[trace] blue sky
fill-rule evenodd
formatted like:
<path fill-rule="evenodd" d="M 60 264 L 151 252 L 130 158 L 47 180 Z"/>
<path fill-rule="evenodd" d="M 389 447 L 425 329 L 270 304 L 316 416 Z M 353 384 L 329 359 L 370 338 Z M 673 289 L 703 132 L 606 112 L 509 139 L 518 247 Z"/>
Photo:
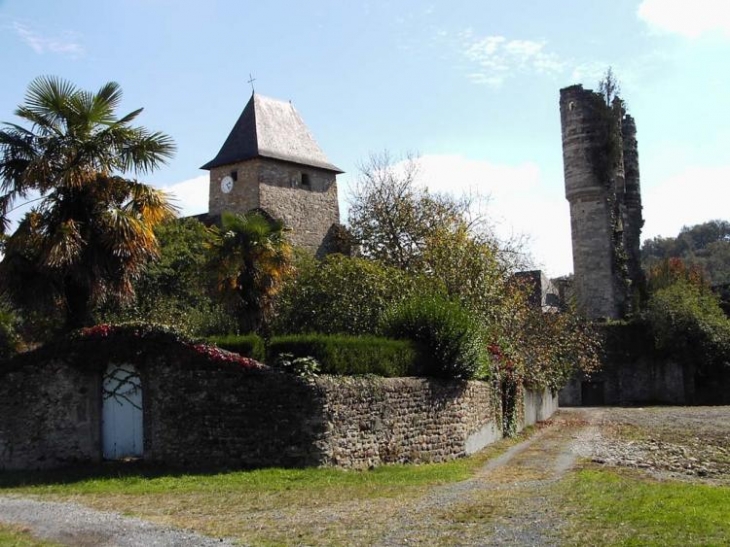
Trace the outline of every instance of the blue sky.
<path fill-rule="evenodd" d="M 681 227 L 716 218 L 728 218 L 730 171 L 730 21 L 725 0 L 499 1 L 483 0 L 419 1 L 403 0 L 217 1 L 133 0 L 100 2 L 96 0 L 0 0 L 0 121 L 15 121 L 12 113 L 33 77 L 49 74 L 61 76 L 83 88 L 97 89 L 108 80 L 120 82 L 125 94 L 123 114 L 143 105 L 142 125 L 171 134 L 179 149 L 170 164 L 144 180 L 175 193 L 185 214 L 207 211 L 207 173 L 197 169 L 217 152 L 251 94 L 248 75 L 253 73 L 257 93 L 292 101 L 330 160 L 348 173 L 339 178 L 344 212 L 349 186 L 367 155 L 387 149 L 395 155 L 411 152 L 421 155 L 423 183 L 434 190 L 491 196 L 484 210 L 499 237 L 526 234 L 536 263 L 555 276 L 572 271 L 568 206 L 564 198 L 558 103 L 559 88 L 576 83 L 592 88 L 611 65 L 622 83 L 622 94 L 637 122 L 646 223 L 643 237 L 676 235 Z"/>

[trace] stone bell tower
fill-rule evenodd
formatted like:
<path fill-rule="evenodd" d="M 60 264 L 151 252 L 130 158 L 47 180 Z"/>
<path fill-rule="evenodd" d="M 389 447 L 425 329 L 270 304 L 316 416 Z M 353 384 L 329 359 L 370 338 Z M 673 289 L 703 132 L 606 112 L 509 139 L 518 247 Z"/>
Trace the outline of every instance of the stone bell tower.
<path fill-rule="evenodd" d="M 340 223 L 336 176 L 343 172 L 329 161 L 290 102 L 281 101 L 253 94 L 215 158 L 200 168 L 210 171 L 209 216 L 219 215 L 223 212 L 245 213 L 256 208 L 283 222 L 291 231 L 290 239 L 295 246 L 303 247 L 315 254 L 325 253 L 325 239 L 332 226 Z"/>
<path fill-rule="evenodd" d="M 630 312 L 643 282 L 639 253 L 641 228 L 643 224 L 635 121 L 626 114 L 619 99 L 608 105 L 602 95 L 576 85 L 560 90 L 560 104 L 564 169 L 566 197 L 570 204 L 574 273 L 574 288 L 579 310 L 591 319 L 618 319 Z"/>

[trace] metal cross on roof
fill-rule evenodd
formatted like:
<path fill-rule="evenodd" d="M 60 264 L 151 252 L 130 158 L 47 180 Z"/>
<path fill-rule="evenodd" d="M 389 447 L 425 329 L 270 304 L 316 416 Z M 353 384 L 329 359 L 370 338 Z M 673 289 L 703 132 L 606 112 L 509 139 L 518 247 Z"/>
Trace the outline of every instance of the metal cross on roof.
<path fill-rule="evenodd" d="M 249 74 L 249 79 L 248 83 L 251 85 L 252 89 L 252 93 L 254 93 L 255 92 L 253 83 L 256 79 L 251 76 L 251 74 Z"/>

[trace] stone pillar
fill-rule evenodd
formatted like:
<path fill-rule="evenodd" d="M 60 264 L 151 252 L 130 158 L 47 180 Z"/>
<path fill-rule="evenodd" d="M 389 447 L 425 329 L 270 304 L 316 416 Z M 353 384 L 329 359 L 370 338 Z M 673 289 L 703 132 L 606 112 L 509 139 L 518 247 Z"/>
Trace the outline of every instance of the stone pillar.
<path fill-rule="evenodd" d="M 613 239 L 614 235 L 615 179 L 615 167 L 606 155 L 607 137 L 610 131 L 610 118 L 606 115 L 608 108 L 600 95 L 577 85 L 560 90 L 560 103 L 564 170 L 566 197 L 570 204 L 574 275 L 574 288 L 578 307 L 589 319 L 610 318 L 619 318 L 622 312 L 624 291 L 620 287 L 615 274 Z"/>

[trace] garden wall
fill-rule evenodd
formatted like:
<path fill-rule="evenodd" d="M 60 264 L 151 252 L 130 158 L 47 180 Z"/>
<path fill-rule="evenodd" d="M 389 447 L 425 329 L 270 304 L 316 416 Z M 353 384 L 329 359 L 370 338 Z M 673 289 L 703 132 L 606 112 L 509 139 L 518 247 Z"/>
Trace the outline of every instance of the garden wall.
<path fill-rule="evenodd" d="M 633 361 L 608 363 L 601 372 L 593 373 L 590 377 L 579 376 L 571 380 L 560 392 L 560 406 L 595 406 L 614 405 L 629 406 L 653 404 L 696 405 L 730 404 L 730 371 L 719 371 L 711 375 L 703 374 L 690 365 L 683 365 L 670 360 L 644 357 Z"/>
<path fill-rule="evenodd" d="M 653 335 L 642 322 L 597 325 L 605 341 L 603 369 L 589 376 L 580 375 L 572 379 L 560 392 L 560 406 L 642 405 L 655 404 L 689 405 L 730 404 L 730 368 L 709 372 L 699 370 L 692 364 L 681 364 L 654 350 Z"/>
<path fill-rule="evenodd" d="M 108 339 L 28 354 L 0 368 L 0 470 L 49 468 L 101 460 L 101 377 L 109 362 L 133 363 L 139 371 L 143 394 L 144 460 L 182 467 L 242 467 L 326 465 L 360 468 L 395 462 L 443 461 L 472 453 L 501 437 L 501 407 L 489 384 L 479 382 L 441 381 L 417 378 L 321 377 L 306 379 L 273 371 L 217 350 L 168 340 L 154 342 Z"/>
<path fill-rule="evenodd" d="M 49 468 L 80 461 L 100 461 L 100 417 L 101 393 L 100 376 L 90 375 L 61 360 L 50 359 L 41 366 L 28 365 L 13 371 L 0 372 L 0 469 Z"/>
<path fill-rule="evenodd" d="M 607 364 L 603 370 L 588 377 L 579 376 L 571 380 L 560 392 L 560 405 L 565 406 L 637 405 L 642 404 L 670 404 L 681 405 L 688 404 L 692 399 L 691 386 L 686 385 L 684 367 L 674 362 L 647 359 L 641 359 L 631 362 Z"/>
<path fill-rule="evenodd" d="M 441 381 L 418 378 L 392 378 L 320 377 L 313 382 L 319 392 L 323 394 L 323 415 L 325 422 L 325 433 L 322 439 L 322 463 L 335 466 L 362 468 L 386 463 L 425 462 L 440 462 L 473 453 L 502 437 L 500 403 L 493 399 L 491 385 L 481 382 Z"/>
<path fill-rule="evenodd" d="M 558 393 L 548 388 L 542 389 L 524 389 L 523 402 L 523 427 L 517 428 L 520 430 L 527 426 L 530 426 L 542 421 L 549 419 L 559 408 L 558 397 Z"/>

